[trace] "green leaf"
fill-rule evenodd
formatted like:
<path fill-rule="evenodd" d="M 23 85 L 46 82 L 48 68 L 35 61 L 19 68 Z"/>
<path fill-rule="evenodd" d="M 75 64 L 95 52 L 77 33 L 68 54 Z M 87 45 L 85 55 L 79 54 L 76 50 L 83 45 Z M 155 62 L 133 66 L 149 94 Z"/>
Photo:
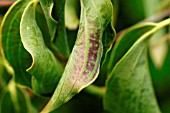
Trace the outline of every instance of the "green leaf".
<path fill-rule="evenodd" d="M 2 113 L 24 113 L 22 112 L 27 113 L 37 113 L 37 112 L 32 106 L 30 102 L 29 96 L 24 92 L 25 91 L 16 86 L 17 85 L 13 82 L 15 81 L 10 81 L 10 82 L 8 86 L 8 87 L 4 93 L 3 95 L 2 93 L 3 99 L 1 102 L 0 111 Z"/>
<path fill-rule="evenodd" d="M 121 0 L 111 0 L 111 1 L 113 5 L 113 10 L 112 21 L 112 25 L 115 26 L 115 24 L 118 24 L 116 23 L 117 21 L 119 9 L 119 1 Z"/>
<path fill-rule="evenodd" d="M 145 0 L 128 0 L 128 3 L 127 0 L 118 0 L 120 8 L 119 6 L 119 13 L 120 15 L 117 20 L 117 31 L 118 31 L 133 25 L 140 21 L 141 20 L 145 18 L 144 8 L 143 4 L 144 6 L 143 1 Z"/>
<path fill-rule="evenodd" d="M 97 79 L 95 83 L 99 84 L 100 85 L 104 85 L 105 83 L 105 81 L 107 76 L 106 75 L 108 67 L 107 69 L 107 67 L 109 63 L 110 55 L 110 51 L 112 47 L 116 34 L 116 33 L 113 27 L 112 26 L 112 19 L 104 31 L 103 38 L 102 37 L 103 49 L 103 55 L 101 61 L 101 66 L 100 71 L 99 75 L 100 74 L 98 79 Z"/>
<path fill-rule="evenodd" d="M 31 1 L 24 11 L 24 13 L 23 13 L 20 25 L 20 30 L 22 42 L 26 50 L 31 54 L 33 61 L 31 67 L 30 67 L 26 70 L 32 75 L 32 85 L 33 89 L 37 94 L 46 95 L 52 93 L 57 85 L 63 71 L 63 69 L 61 65 L 58 60 L 54 57 L 53 53 L 48 49 L 44 42 L 42 34 L 36 22 L 35 15 L 36 2 L 35 4 L 34 1 L 32 3 Z"/>
<path fill-rule="evenodd" d="M 49 37 L 47 38 L 50 38 L 52 42 L 53 39 L 54 41 L 57 26 L 57 21 L 54 20 L 51 15 L 54 4 L 53 0 L 40 0 L 40 3 L 42 7 L 43 11 L 44 12 L 47 23 L 51 38 Z"/>
<path fill-rule="evenodd" d="M 104 63 L 107 58 L 107 53 L 111 50 L 115 36 L 116 36 L 116 33 L 112 25 L 112 22 L 110 22 L 106 28 L 104 32 L 102 40 L 103 46 L 103 59 L 102 57 L 103 61 L 102 59 L 103 63 Z"/>
<path fill-rule="evenodd" d="M 31 78 L 30 74 L 26 72 L 26 70 L 29 66 L 31 63 L 31 57 L 27 51 L 24 48 L 21 42 L 19 27 L 21 18 L 21 16 L 25 8 L 29 1 L 30 0 L 18 0 L 17 2 L 12 5 L 4 17 L 3 21 L 1 25 L 1 29 L 0 36 L 2 48 L 2 54 L 9 63 L 13 68 L 15 72 L 15 80 L 16 82 L 25 86 L 31 87 Z"/>
<path fill-rule="evenodd" d="M 78 11 L 77 13 L 78 9 L 79 1 L 77 0 L 66 0 L 65 7 L 65 24 L 68 29 L 71 30 L 77 29 L 79 24 Z"/>
<path fill-rule="evenodd" d="M 167 54 L 165 58 L 165 60 L 161 68 L 158 69 L 156 66 L 155 64 L 154 66 L 153 59 L 152 61 L 150 54 L 149 57 L 149 67 L 152 79 L 153 79 L 153 82 L 155 89 L 156 94 L 159 100 L 160 107 L 163 113 L 164 113 L 163 110 L 164 112 L 164 108 L 161 107 L 169 103 L 166 102 L 170 101 L 169 93 L 170 93 L 169 87 L 166 86 L 170 86 L 170 78 L 169 74 L 170 72 L 169 68 L 170 60 L 170 46 L 167 41 L 166 44 L 168 44 L 168 50 Z M 165 43 L 161 44 L 164 45 L 164 44 Z"/>
<path fill-rule="evenodd" d="M 64 14 L 65 0 L 54 0 L 53 15 L 56 21 L 58 22 L 56 34 L 55 38 L 53 42 L 54 45 L 58 51 L 58 54 L 64 55 L 64 57 L 68 58 L 70 54 L 70 52 L 67 38 L 66 34 L 65 21 Z"/>
<path fill-rule="evenodd" d="M 110 1 L 111 0 L 95 0 L 91 1 L 87 0 L 81 0 L 81 17 L 79 29 L 76 42 L 73 48 L 72 52 L 70 56 L 64 72 L 60 81 L 51 99 L 42 112 L 48 112 L 52 111 L 68 101 L 76 94 L 78 93 L 84 88 L 89 85 L 97 78 L 99 71 L 102 54 L 103 48 L 102 39 L 103 33 L 104 31 L 111 19 L 112 13 L 112 5 Z"/>
<path fill-rule="evenodd" d="M 110 54 L 110 58 L 109 63 L 107 69 L 108 67 L 108 73 L 110 73 L 112 69 L 115 65 L 124 55 L 130 48 L 140 37 L 141 36 L 145 33 L 150 30 L 154 27 L 155 27 L 155 24 L 150 23 L 146 23 L 144 24 L 139 24 L 132 27 L 119 33 L 116 38 L 115 43 L 115 44 L 112 49 Z"/>
<path fill-rule="evenodd" d="M 47 20 L 46 22 L 45 13 L 44 15 L 43 10 L 40 4 L 37 4 L 36 6 L 36 10 L 35 15 L 37 24 L 39 28 L 40 29 L 43 36 L 43 40 L 44 40 L 46 46 L 55 54 L 56 52 L 55 48 L 54 48 L 50 37 L 51 37 L 50 33 L 49 29 L 50 30 L 48 27 Z"/>
<path fill-rule="evenodd" d="M 154 33 L 158 31 L 161 28 L 169 24 L 170 24 L 170 19 L 162 22 L 158 24 L 152 25 L 153 29 L 143 32 L 143 34 L 139 35 L 138 34 L 138 39 L 128 50 L 119 61 L 118 61 L 110 74 L 106 84 L 107 90 L 106 89 L 106 94 L 104 100 L 104 108 L 111 113 L 160 113 L 160 111 L 155 97 L 149 72 L 148 67 L 147 50 L 149 37 Z M 135 28 L 137 29 L 132 29 L 124 34 L 120 37 L 123 41 L 123 38 L 130 38 L 135 37 L 137 32 L 132 32 L 140 28 Z M 152 27 L 150 25 L 143 27 L 142 25 L 140 29 L 145 31 L 146 27 Z M 116 54 L 121 51 L 119 51 L 114 53 L 116 57 Z M 123 43 L 119 43 L 121 47 L 122 45 L 123 47 Z M 126 35 L 130 33 L 134 34 L 132 35 Z M 138 31 L 141 32 L 140 30 Z"/>

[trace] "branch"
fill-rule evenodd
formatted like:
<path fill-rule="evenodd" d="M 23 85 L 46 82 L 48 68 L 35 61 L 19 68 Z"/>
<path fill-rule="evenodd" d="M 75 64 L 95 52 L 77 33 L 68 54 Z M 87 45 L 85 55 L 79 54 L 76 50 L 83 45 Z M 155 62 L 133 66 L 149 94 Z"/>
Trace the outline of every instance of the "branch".
<path fill-rule="evenodd" d="M 170 8 L 167 9 L 162 11 L 158 13 L 143 20 L 138 23 L 151 22 L 157 22 L 165 18 L 166 17 L 170 16 Z"/>
<path fill-rule="evenodd" d="M 101 87 L 94 85 L 90 85 L 83 90 L 90 94 L 100 97 L 103 97 L 106 91 L 106 88 L 105 87 Z"/>
<path fill-rule="evenodd" d="M 2 7 L 3 5 L 3 7 L 7 6 L 11 6 L 14 2 L 15 1 L 0 1 L 0 7 Z"/>

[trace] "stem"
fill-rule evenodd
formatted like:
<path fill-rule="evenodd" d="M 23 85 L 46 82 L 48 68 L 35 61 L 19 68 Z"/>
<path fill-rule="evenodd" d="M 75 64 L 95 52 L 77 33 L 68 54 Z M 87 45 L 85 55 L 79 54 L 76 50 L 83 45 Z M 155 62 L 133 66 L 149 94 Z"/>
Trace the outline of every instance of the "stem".
<path fill-rule="evenodd" d="M 15 1 L 0 1 L 0 6 L 5 6 L 3 7 L 7 6 L 11 6 L 14 2 Z"/>
<path fill-rule="evenodd" d="M 164 20 L 157 24 L 156 23 L 156 27 L 155 27 L 151 30 L 144 34 L 136 43 L 137 43 L 144 39 L 148 37 L 162 28 L 168 25 L 170 25 L 170 18 L 169 18 L 165 20 Z"/>
<path fill-rule="evenodd" d="M 90 94 L 94 95 L 98 97 L 102 97 L 101 98 L 105 95 L 106 90 L 105 87 L 99 87 L 95 85 L 91 85 L 87 87 L 83 90 Z"/>
<path fill-rule="evenodd" d="M 165 20 L 160 22 L 161 23 L 158 23 L 156 27 L 149 32 L 155 33 L 153 32 L 155 32 L 168 25 L 170 25 L 170 18 L 169 18 Z"/>
<path fill-rule="evenodd" d="M 167 9 L 162 11 L 156 14 L 145 19 L 138 23 L 149 22 L 156 22 L 163 19 L 164 18 L 169 16 L 170 14 L 170 8 Z"/>

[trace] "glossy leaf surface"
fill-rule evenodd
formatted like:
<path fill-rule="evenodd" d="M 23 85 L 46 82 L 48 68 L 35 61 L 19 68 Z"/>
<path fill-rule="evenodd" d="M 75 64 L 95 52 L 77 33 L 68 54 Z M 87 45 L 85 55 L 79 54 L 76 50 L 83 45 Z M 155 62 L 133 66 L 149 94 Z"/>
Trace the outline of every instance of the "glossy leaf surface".
<path fill-rule="evenodd" d="M 52 111 L 71 99 L 74 95 L 81 91 L 82 89 L 90 84 L 97 78 L 99 71 L 103 48 L 102 39 L 103 33 L 106 27 L 111 19 L 112 13 L 112 6 L 110 0 L 104 0 L 106 1 L 100 0 L 91 1 L 87 0 L 81 0 L 81 16 L 80 25 L 78 33 L 76 42 L 74 46 L 68 62 L 66 66 L 63 74 L 58 86 L 57 87 L 52 97 L 49 102 L 45 108 L 42 112 L 47 112 Z"/>

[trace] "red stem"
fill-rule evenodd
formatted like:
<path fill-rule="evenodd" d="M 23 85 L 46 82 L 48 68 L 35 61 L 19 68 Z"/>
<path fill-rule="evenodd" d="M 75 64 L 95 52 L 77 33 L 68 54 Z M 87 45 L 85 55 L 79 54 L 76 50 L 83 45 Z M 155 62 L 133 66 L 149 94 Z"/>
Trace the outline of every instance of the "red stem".
<path fill-rule="evenodd" d="M 15 2 L 13 1 L 0 1 L 0 7 L 5 6 L 10 6 Z"/>

